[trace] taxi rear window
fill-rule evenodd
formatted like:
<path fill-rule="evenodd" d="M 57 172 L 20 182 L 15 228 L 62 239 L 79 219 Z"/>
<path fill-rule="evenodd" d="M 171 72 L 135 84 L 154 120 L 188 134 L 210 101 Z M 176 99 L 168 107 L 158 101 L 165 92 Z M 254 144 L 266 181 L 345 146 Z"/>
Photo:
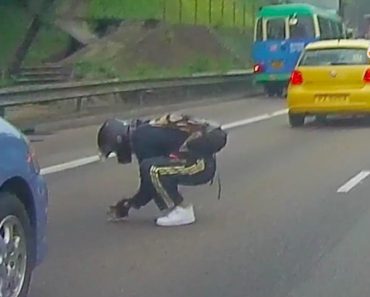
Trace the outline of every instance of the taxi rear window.
<path fill-rule="evenodd" d="M 313 66 L 336 65 L 365 65 L 369 64 L 369 59 L 367 56 L 367 50 L 362 48 L 337 48 L 333 49 L 327 49 L 307 50 L 303 55 L 300 61 L 299 66 Z"/>

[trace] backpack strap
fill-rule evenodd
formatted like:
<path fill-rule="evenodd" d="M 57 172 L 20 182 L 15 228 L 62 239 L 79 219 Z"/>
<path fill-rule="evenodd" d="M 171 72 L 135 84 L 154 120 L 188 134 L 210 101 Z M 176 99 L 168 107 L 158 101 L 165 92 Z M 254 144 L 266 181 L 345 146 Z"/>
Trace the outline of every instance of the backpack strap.
<path fill-rule="evenodd" d="M 210 184 L 211 187 L 214 183 L 214 179 L 216 175 L 217 177 L 218 186 L 218 190 L 217 199 L 219 200 L 221 199 L 221 195 L 222 189 L 221 179 L 217 164 L 217 155 L 214 155 L 215 160 L 216 164 L 216 169 L 215 176 L 211 179 Z"/>

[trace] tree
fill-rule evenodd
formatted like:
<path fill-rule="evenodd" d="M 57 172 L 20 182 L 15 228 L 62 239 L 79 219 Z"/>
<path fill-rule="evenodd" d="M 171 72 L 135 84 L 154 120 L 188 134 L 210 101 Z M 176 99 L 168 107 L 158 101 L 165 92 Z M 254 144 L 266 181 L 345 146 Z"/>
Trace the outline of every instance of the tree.
<path fill-rule="evenodd" d="M 15 51 L 14 55 L 10 63 L 7 68 L 7 74 L 10 75 L 18 72 L 21 65 L 22 65 L 23 61 L 26 56 L 28 51 L 37 35 L 40 29 L 42 20 L 42 16 L 44 12 L 46 12 L 49 7 L 53 4 L 54 0 L 42 0 L 40 7 L 37 8 L 37 12 L 34 15 L 22 40 Z M 27 2 L 27 0 L 18 0 L 20 1 Z"/>

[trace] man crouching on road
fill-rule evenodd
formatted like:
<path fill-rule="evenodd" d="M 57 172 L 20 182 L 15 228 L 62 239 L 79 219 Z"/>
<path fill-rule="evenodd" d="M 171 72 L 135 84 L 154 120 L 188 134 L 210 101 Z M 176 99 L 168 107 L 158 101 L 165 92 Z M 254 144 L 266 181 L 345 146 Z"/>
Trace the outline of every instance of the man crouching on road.
<path fill-rule="evenodd" d="M 137 120 L 130 123 L 114 119 L 106 121 L 99 129 L 97 138 L 98 146 L 102 156 L 106 159 L 112 153 L 116 154 L 119 163 L 124 164 L 131 163 L 133 154 L 135 154 L 139 164 L 140 172 L 140 188 L 132 198 L 124 198 L 115 205 L 110 207 L 108 213 L 110 220 L 115 221 L 127 218 L 131 208 L 138 209 L 146 205 L 153 199 L 159 209 L 166 214 L 156 220 L 156 224 L 160 226 L 176 226 L 190 224 L 195 222 L 194 208 L 191 204 L 187 205 L 178 190 L 179 185 L 195 186 L 208 183 L 213 179 L 216 171 L 216 162 L 215 155 L 226 145 L 227 135 L 219 126 L 204 120 L 196 119 L 186 115 L 167 114 L 161 117 L 145 121 Z"/>

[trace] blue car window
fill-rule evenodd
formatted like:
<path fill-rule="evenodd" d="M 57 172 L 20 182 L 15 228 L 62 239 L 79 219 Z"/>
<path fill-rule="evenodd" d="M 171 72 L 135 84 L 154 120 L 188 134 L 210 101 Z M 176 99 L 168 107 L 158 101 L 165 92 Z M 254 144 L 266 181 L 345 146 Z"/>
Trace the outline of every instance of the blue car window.
<path fill-rule="evenodd" d="M 260 17 L 257 21 L 256 30 L 256 35 L 255 40 L 258 41 L 262 41 L 263 39 L 263 31 L 262 20 Z"/>
<path fill-rule="evenodd" d="M 297 18 L 297 22 L 295 25 L 291 25 L 289 26 L 290 30 L 290 38 L 293 39 L 310 39 L 315 37 L 315 35 L 313 17 L 309 16 L 298 16 Z"/>
<path fill-rule="evenodd" d="M 282 40 L 286 39 L 285 28 L 286 23 L 284 18 L 275 18 L 277 19 L 273 19 L 267 20 L 267 39 L 274 40 Z"/>
<path fill-rule="evenodd" d="M 326 19 L 319 17 L 318 18 L 319 26 L 321 39 L 328 39 L 335 38 L 334 33 L 333 35 L 331 24 L 330 26 L 330 21 Z"/>

